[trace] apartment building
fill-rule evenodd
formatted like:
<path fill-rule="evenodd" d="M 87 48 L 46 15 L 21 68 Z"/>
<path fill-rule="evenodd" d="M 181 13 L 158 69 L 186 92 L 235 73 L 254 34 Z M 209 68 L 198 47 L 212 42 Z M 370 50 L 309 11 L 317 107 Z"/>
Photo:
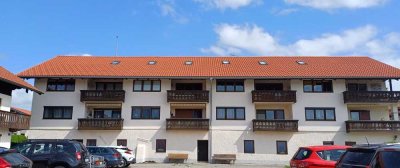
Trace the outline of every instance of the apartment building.
<path fill-rule="evenodd" d="M 16 132 L 16 131 L 29 129 L 30 117 L 26 110 L 21 109 L 17 108 L 11 108 L 12 90 L 24 88 L 28 90 L 34 91 L 40 94 L 42 93 L 41 91 L 31 85 L 2 67 L 0 65 L 0 147 L 4 147 L 9 148 L 10 146 L 11 136 L 12 132 Z"/>
<path fill-rule="evenodd" d="M 392 79 L 400 79 L 400 69 L 390 66 L 367 57 L 100 57 L 59 56 L 17 74 L 23 78 L 35 78 L 35 87 L 45 91 L 44 95 L 35 94 L 33 98 L 31 126 L 27 134 L 30 139 L 76 139 L 88 145 L 126 145 L 136 151 L 138 162 L 150 161 L 165 162 L 169 153 L 181 153 L 188 154 L 188 162 L 211 161 L 214 154 L 236 154 L 236 163 L 255 163 L 286 164 L 300 146 L 317 145 L 349 145 L 366 142 L 366 136 L 370 143 L 398 141 L 400 126 L 398 107 L 400 92 L 393 91 Z"/>

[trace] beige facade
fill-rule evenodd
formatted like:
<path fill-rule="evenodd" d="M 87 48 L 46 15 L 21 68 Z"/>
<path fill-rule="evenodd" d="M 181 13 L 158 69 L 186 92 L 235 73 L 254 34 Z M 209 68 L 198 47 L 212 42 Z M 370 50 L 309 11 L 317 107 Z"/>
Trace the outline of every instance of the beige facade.
<path fill-rule="evenodd" d="M 209 102 L 167 102 L 167 91 L 175 89 L 178 79 L 161 79 L 161 92 L 133 92 L 134 79 L 121 79 L 125 93 L 125 98 L 123 102 L 80 102 L 81 90 L 93 89 L 93 83 L 96 79 L 76 79 L 74 92 L 64 92 L 48 91 L 42 95 L 34 94 L 32 109 L 31 127 L 27 134 L 30 139 L 82 139 L 85 144 L 87 139 L 97 139 L 97 145 L 116 145 L 118 139 L 126 139 L 128 147 L 137 151 L 137 161 L 154 161 L 161 162 L 166 161 L 167 153 L 187 153 L 189 157 L 188 162 L 197 162 L 198 140 L 208 140 L 208 157 L 210 161 L 213 154 L 236 154 L 238 163 L 254 163 L 287 164 L 290 159 L 300 146 L 322 145 L 324 141 L 333 141 L 338 145 L 344 145 L 347 140 L 358 143 L 365 143 L 366 135 L 370 143 L 392 142 L 397 140 L 395 137 L 399 132 L 378 132 L 374 131 L 366 132 L 346 132 L 345 122 L 351 118 L 350 110 L 369 110 L 371 120 L 385 121 L 390 120 L 389 115 L 396 104 L 386 103 L 344 103 L 343 94 L 347 89 L 346 84 L 350 82 L 365 82 L 360 80 L 352 81 L 341 79 L 332 80 L 333 92 L 323 93 L 304 93 L 303 88 L 303 80 L 298 79 L 284 80 L 264 80 L 244 79 L 244 92 L 217 92 L 216 79 L 192 80 L 180 80 L 179 83 L 190 83 L 195 81 L 203 83 L 203 90 L 209 90 Z M 101 106 L 120 107 L 123 120 L 123 130 L 78 130 L 78 118 L 87 118 L 88 114 L 96 105 Z M 285 120 L 298 120 L 298 131 L 253 131 L 253 120 L 257 118 L 256 111 L 261 109 L 284 110 Z M 185 107 L 192 109 L 202 109 L 201 119 L 210 119 L 209 130 L 166 130 L 166 120 L 175 116 L 177 109 L 185 109 Z M 252 102 L 252 92 L 255 88 L 255 84 L 260 82 L 275 83 L 283 83 L 284 90 L 296 90 L 296 102 Z M 317 108 L 335 108 L 335 121 L 307 121 L 305 111 L 306 107 Z M 73 106 L 73 112 L 72 119 L 43 119 L 44 106 Z M 245 120 L 217 120 L 215 111 L 219 107 L 245 107 Z M 160 119 L 132 119 L 132 106 L 160 106 Z M 384 80 L 367 81 L 369 90 L 386 90 Z M 276 141 L 287 141 L 288 154 L 277 154 Z M 255 153 L 244 153 L 244 140 L 254 140 Z M 166 152 L 156 152 L 156 139 L 166 139 Z M 47 78 L 35 79 L 35 87 L 41 90 L 46 90 Z"/>

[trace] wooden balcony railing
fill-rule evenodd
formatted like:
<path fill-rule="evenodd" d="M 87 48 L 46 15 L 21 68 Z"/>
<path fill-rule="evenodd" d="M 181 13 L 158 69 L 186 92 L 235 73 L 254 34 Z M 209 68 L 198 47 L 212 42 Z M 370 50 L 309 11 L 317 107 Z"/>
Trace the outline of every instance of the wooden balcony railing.
<path fill-rule="evenodd" d="M 399 102 L 400 98 L 400 92 L 396 91 L 346 91 L 344 92 L 343 93 L 344 99 L 344 103 L 394 103 Z"/>
<path fill-rule="evenodd" d="M 20 114 L 3 111 L 0 111 L 0 128 L 9 128 L 11 132 L 12 131 L 25 130 L 29 129 L 30 123 L 30 116 L 22 115 Z"/>
<path fill-rule="evenodd" d="M 201 90 L 168 90 L 167 93 L 167 101 L 170 102 L 209 102 L 209 91 Z"/>
<path fill-rule="evenodd" d="M 253 120 L 253 131 L 292 131 L 294 132 L 298 131 L 298 120 Z"/>
<path fill-rule="evenodd" d="M 373 131 L 400 131 L 400 121 L 345 121 L 346 127 L 346 132 L 354 132 Z"/>
<path fill-rule="evenodd" d="M 166 129 L 169 130 L 209 130 L 209 119 L 205 119 L 185 118 L 173 118 L 169 119 L 166 119 Z"/>
<path fill-rule="evenodd" d="M 106 118 L 108 119 L 94 118 L 81 118 L 79 119 L 78 120 L 78 129 L 81 130 L 122 130 L 123 126 L 123 119 L 114 119 Z"/>
<path fill-rule="evenodd" d="M 252 93 L 252 101 L 255 102 L 296 102 L 296 91 L 284 91 L 266 90 L 253 90 Z"/>
<path fill-rule="evenodd" d="M 81 90 L 81 99 L 82 103 L 84 101 L 122 101 L 122 103 L 125 99 L 125 91 L 123 90 L 108 91 L 96 90 Z"/>

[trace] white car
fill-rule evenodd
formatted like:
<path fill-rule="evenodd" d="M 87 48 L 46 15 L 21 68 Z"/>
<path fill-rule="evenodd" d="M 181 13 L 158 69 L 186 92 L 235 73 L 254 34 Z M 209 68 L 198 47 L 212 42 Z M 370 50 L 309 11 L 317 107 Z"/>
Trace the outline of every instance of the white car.
<path fill-rule="evenodd" d="M 124 167 L 128 167 L 131 163 L 132 164 L 136 163 L 136 159 L 134 151 L 125 146 L 102 146 L 104 147 L 108 147 L 116 149 L 122 156 L 124 161 Z"/>

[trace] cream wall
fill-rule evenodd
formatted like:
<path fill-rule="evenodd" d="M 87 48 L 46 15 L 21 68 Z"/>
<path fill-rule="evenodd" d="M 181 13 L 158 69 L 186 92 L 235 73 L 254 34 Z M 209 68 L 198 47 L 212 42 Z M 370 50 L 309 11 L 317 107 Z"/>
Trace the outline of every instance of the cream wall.
<path fill-rule="evenodd" d="M 8 129 L 9 128 L 0 128 L 0 147 L 10 148 L 11 136 L 9 135 L 11 135 Z"/>
<path fill-rule="evenodd" d="M 40 78 L 35 80 L 35 86 L 40 90 L 44 91 L 44 94 L 40 95 L 36 93 L 33 94 L 31 123 L 30 128 L 33 129 L 76 129 L 78 125 L 78 118 L 84 118 L 86 109 L 84 103 L 80 102 L 80 90 L 86 90 L 87 86 L 87 79 L 76 79 L 75 91 L 71 92 L 52 92 L 46 91 L 47 79 Z M 44 106 L 73 106 L 73 112 L 72 119 L 65 119 L 67 120 L 59 119 L 43 119 Z"/>
<path fill-rule="evenodd" d="M 212 120 L 212 127 L 209 129 L 218 130 L 245 130 L 250 129 L 251 123 L 254 118 L 255 120 L 255 107 L 252 101 L 251 91 L 254 90 L 254 80 L 245 80 L 245 85 L 244 92 L 216 92 L 216 82 L 217 81 L 213 80 L 212 103 L 212 109 L 213 113 Z M 245 107 L 245 120 L 216 120 L 216 107 Z"/>
<path fill-rule="evenodd" d="M 297 90 L 297 102 L 292 106 L 293 112 L 293 118 L 299 120 L 299 131 L 344 131 L 345 129 L 344 121 L 348 120 L 347 108 L 343 100 L 343 93 L 346 89 L 345 80 L 333 80 L 333 93 L 305 93 L 303 90 L 303 80 L 291 80 L 291 86 L 292 90 Z M 305 107 L 331 107 L 335 108 L 336 121 L 305 121 Z"/>
<path fill-rule="evenodd" d="M 116 145 L 117 139 L 127 139 L 129 148 L 137 149 L 139 145 L 144 146 L 144 150 L 139 149 L 138 158 L 142 157 L 147 161 L 155 161 L 160 162 L 164 161 L 168 153 L 189 153 L 189 162 L 195 162 L 197 158 L 197 140 L 209 140 L 209 147 L 210 157 L 214 154 L 237 153 L 237 163 L 249 163 L 286 164 L 300 146 L 315 145 L 321 145 L 323 141 L 335 141 L 335 144 L 342 144 L 346 141 L 355 141 L 360 144 L 365 142 L 365 133 L 346 133 L 344 121 L 349 119 L 349 109 L 356 108 L 366 108 L 358 106 L 349 106 L 343 103 L 343 93 L 346 89 L 346 80 L 333 80 L 333 93 L 303 93 L 303 80 L 291 80 L 286 82 L 285 89 L 297 90 L 297 103 L 252 103 L 251 91 L 254 90 L 254 80 L 245 80 L 245 92 L 216 92 L 216 80 L 206 80 L 206 89 L 212 92 L 211 102 L 206 104 L 206 117 L 211 119 L 211 126 L 209 131 L 165 131 L 166 118 L 170 118 L 171 107 L 167 100 L 167 90 L 171 90 L 171 79 L 161 79 L 161 92 L 133 92 L 133 79 L 123 79 L 123 85 L 125 92 L 125 101 L 122 105 L 122 116 L 124 120 L 123 130 L 115 131 L 83 131 L 76 130 L 77 124 L 77 118 L 85 118 L 85 104 L 80 101 L 80 90 L 87 90 L 87 80 L 77 78 L 75 92 L 46 92 L 42 95 L 34 94 L 31 123 L 31 130 L 27 131 L 28 137 L 32 139 L 41 138 L 55 139 L 53 138 L 84 139 L 97 139 L 98 145 Z M 299 120 L 299 132 L 252 131 L 252 120 L 256 118 L 256 109 L 284 109 L 286 119 Z M 305 121 L 305 107 L 335 107 L 336 121 Z M 43 120 L 43 106 L 74 106 L 72 120 Z M 160 120 L 131 120 L 131 106 L 160 106 Z M 216 120 L 216 107 L 245 107 L 245 114 L 246 120 Z M 368 136 L 370 142 L 387 142 L 392 141 L 395 133 L 375 133 Z M 371 105 L 367 107 L 371 110 L 371 119 L 377 119 L 389 115 L 381 112 L 386 106 Z M 276 140 L 288 141 L 288 155 L 276 155 Z M 155 153 L 155 139 L 167 139 L 167 153 Z M 255 154 L 244 154 L 243 140 L 255 140 Z M 46 91 L 46 79 L 36 79 L 35 86 L 41 90 Z"/>
<path fill-rule="evenodd" d="M 0 108 L 1 111 L 10 111 L 11 103 L 11 96 L 3 94 L 0 93 L 0 97 L 1 101 Z"/>

